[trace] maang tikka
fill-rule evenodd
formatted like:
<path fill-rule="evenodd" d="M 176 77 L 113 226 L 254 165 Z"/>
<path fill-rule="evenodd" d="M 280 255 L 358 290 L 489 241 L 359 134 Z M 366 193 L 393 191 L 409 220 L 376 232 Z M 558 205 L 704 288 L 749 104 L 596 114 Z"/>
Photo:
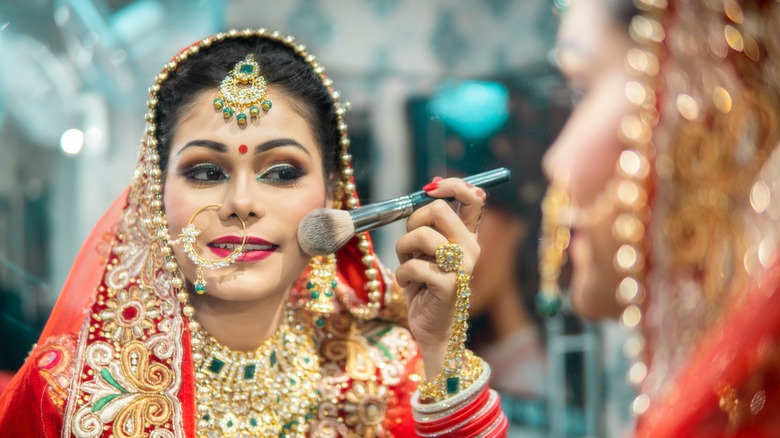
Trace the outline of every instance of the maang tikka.
<path fill-rule="evenodd" d="M 194 220 L 198 214 L 209 208 L 219 209 L 222 204 L 212 204 L 202 207 L 193 214 L 177 239 L 170 244 L 181 243 L 184 251 L 193 263 L 197 266 L 196 277 L 194 284 L 195 292 L 200 295 L 204 294 L 206 290 L 206 282 L 203 276 L 204 268 L 215 269 L 228 266 L 236 261 L 242 255 L 247 239 L 247 230 L 245 221 L 241 218 L 237 216 L 242 226 L 243 235 L 241 244 L 232 251 L 230 255 L 221 259 L 212 260 L 203 258 L 195 249 L 194 245 L 201 230 L 197 229 L 194 224 Z"/>
<path fill-rule="evenodd" d="M 265 77 L 260 74 L 260 65 L 254 60 L 254 56 L 250 54 L 244 60 L 237 63 L 232 70 L 221 82 L 217 96 L 213 102 L 214 108 L 221 111 L 225 120 L 230 119 L 237 111 L 236 120 L 239 125 L 244 126 L 247 122 L 247 111 L 252 119 L 259 117 L 261 109 L 266 112 L 273 106 L 267 95 L 267 83 Z"/>

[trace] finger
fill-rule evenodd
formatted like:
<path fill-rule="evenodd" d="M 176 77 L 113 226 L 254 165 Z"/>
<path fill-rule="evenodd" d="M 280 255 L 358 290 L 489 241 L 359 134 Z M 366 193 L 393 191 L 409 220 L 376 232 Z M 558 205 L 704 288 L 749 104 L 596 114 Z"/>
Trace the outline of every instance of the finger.
<path fill-rule="evenodd" d="M 485 190 L 474 186 L 458 178 L 447 178 L 430 184 L 425 187 L 426 193 L 430 196 L 440 198 L 453 198 L 460 203 L 458 212 L 462 220 L 468 229 L 476 233 L 478 228 L 479 221 L 486 202 L 487 196 Z"/>
<path fill-rule="evenodd" d="M 400 265 L 396 272 L 398 284 L 404 287 L 419 285 L 426 285 L 428 290 L 434 295 L 446 303 L 454 302 L 455 292 L 455 282 L 453 281 L 454 273 L 443 273 L 434 262 L 413 258 Z M 412 298 L 415 293 L 411 293 L 407 298 Z M 416 287 L 415 290 L 419 291 L 423 287 Z"/>
<path fill-rule="evenodd" d="M 403 263 L 412 258 L 418 258 L 423 255 L 431 257 L 434 256 L 436 249 L 441 245 L 448 243 L 448 239 L 435 229 L 428 227 L 421 227 L 415 229 L 404 235 L 399 239 L 396 245 L 396 252 L 400 263 Z"/>
<path fill-rule="evenodd" d="M 441 200 L 437 200 L 430 204 L 419 209 L 410 216 L 407 222 L 407 229 L 410 233 L 417 229 L 425 227 L 431 228 L 444 236 L 448 242 L 453 242 L 459 244 L 463 250 L 465 255 L 463 264 L 468 273 L 471 271 L 480 251 L 476 236 L 472 231 L 468 229 L 457 213 L 452 210 L 447 203 Z"/>

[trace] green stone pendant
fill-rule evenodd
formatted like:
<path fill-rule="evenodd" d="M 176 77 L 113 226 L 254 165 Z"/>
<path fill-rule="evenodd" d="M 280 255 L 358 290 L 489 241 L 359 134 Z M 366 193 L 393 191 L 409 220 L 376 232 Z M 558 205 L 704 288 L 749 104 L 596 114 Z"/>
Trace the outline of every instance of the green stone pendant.
<path fill-rule="evenodd" d="M 450 377 L 446 379 L 446 389 L 447 393 L 451 395 L 456 394 L 459 390 L 459 377 Z"/>

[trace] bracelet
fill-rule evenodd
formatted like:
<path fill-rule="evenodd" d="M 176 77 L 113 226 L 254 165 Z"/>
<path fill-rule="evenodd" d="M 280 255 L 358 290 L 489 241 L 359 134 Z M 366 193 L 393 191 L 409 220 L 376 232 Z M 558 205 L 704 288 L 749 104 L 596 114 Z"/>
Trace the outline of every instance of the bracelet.
<path fill-rule="evenodd" d="M 448 342 L 443 369 L 439 375 L 432 379 L 423 381 L 419 388 L 424 401 L 440 401 L 456 394 L 470 385 L 481 372 L 480 362 L 474 361 L 474 355 L 464 347 L 467 333 L 471 291 L 470 286 L 471 276 L 462 268 L 463 251 L 457 243 L 448 243 L 439 246 L 435 252 L 436 265 L 444 272 L 457 272 L 456 279 L 456 295 L 454 320 Z"/>
<path fill-rule="evenodd" d="M 453 424 L 458 424 L 469 418 L 473 418 L 475 413 L 478 411 L 490 400 L 490 391 L 486 386 L 485 389 L 479 392 L 478 396 L 472 400 L 460 406 L 456 409 L 450 410 L 435 414 L 435 416 L 430 416 L 422 418 L 415 416 L 416 430 L 420 433 L 434 432 L 443 429 L 449 429 Z"/>
<path fill-rule="evenodd" d="M 494 391 L 490 391 L 488 401 L 475 412 L 472 417 L 452 426 L 436 431 L 428 431 L 422 430 L 417 426 L 416 431 L 420 437 L 427 438 L 434 438 L 444 436 L 453 436 L 455 432 L 458 432 L 456 436 L 460 437 L 464 437 L 471 433 L 469 431 L 475 429 L 479 432 L 479 427 L 487 425 L 479 424 L 488 421 L 493 424 L 492 416 L 500 417 L 495 414 L 497 407 L 500 413 L 500 406 L 498 403 L 498 395 Z"/>
<path fill-rule="evenodd" d="M 460 405 L 472 397 L 487 385 L 491 372 L 490 366 L 486 363 L 482 361 L 482 369 L 481 373 L 471 386 L 466 388 L 461 392 L 453 396 L 438 402 L 430 403 L 422 403 L 420 390 L 415 391 L 410 401 L 416 418 L 423 415 L 438 413 L 456 407 L 460 408 Z"/>
<path fill-rule="evenodd" d="M 431 380 L 421 382 L 419 387 L 423 402 L 440 401 L 457 394 L 462 390 L 470 386 L 479 376 L 482 372 L 483 364 L 483 360 L 475 355 L 469 350 L 464 349 L 462 355 L 462 359 L 457 361 L 457 366 L 446 367 L 438 376 Z"/>

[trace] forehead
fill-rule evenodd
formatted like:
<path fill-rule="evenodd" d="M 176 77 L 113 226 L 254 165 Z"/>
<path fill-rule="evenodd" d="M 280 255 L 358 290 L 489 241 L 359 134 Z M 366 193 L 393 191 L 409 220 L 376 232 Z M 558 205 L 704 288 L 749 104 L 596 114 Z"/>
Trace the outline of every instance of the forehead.
<path fill-rule="evenodd" d="M 219 141 L 228 145 L 235 144 L 256 144 L 276 138 L 292 138 L 319 155 L 319 145 L 306 112 L 304 104 L 277 87 L 269 86 L 268 98 L 273 104 L 270 110 L 263 112 L 256 118 L 248 117 L 246 125 L 242 126 L 238 125 L 235 115 L 229 119 L 224 118 L 221 111 L 214 108 L 213 102 L 218 93 L 216 88 L 203 91 L 196 96 L 182 113 L 182 116 L 174 128 L 171 152 L 182 147 L 184 143 L 195 138 Z"/>
<path fill-rule="evenodd" d="M 565 72 L 576 72 L 590 69 L 594 63 L 602 63 L 622 57 L 621 51 L 628 40 L 627 30 L 621 29 L 616 23 L 604 1 L 598 0 L 573 0 L 570 7 L 562 18 L 557 37 L 556 60 L 560 68 Z"/>

